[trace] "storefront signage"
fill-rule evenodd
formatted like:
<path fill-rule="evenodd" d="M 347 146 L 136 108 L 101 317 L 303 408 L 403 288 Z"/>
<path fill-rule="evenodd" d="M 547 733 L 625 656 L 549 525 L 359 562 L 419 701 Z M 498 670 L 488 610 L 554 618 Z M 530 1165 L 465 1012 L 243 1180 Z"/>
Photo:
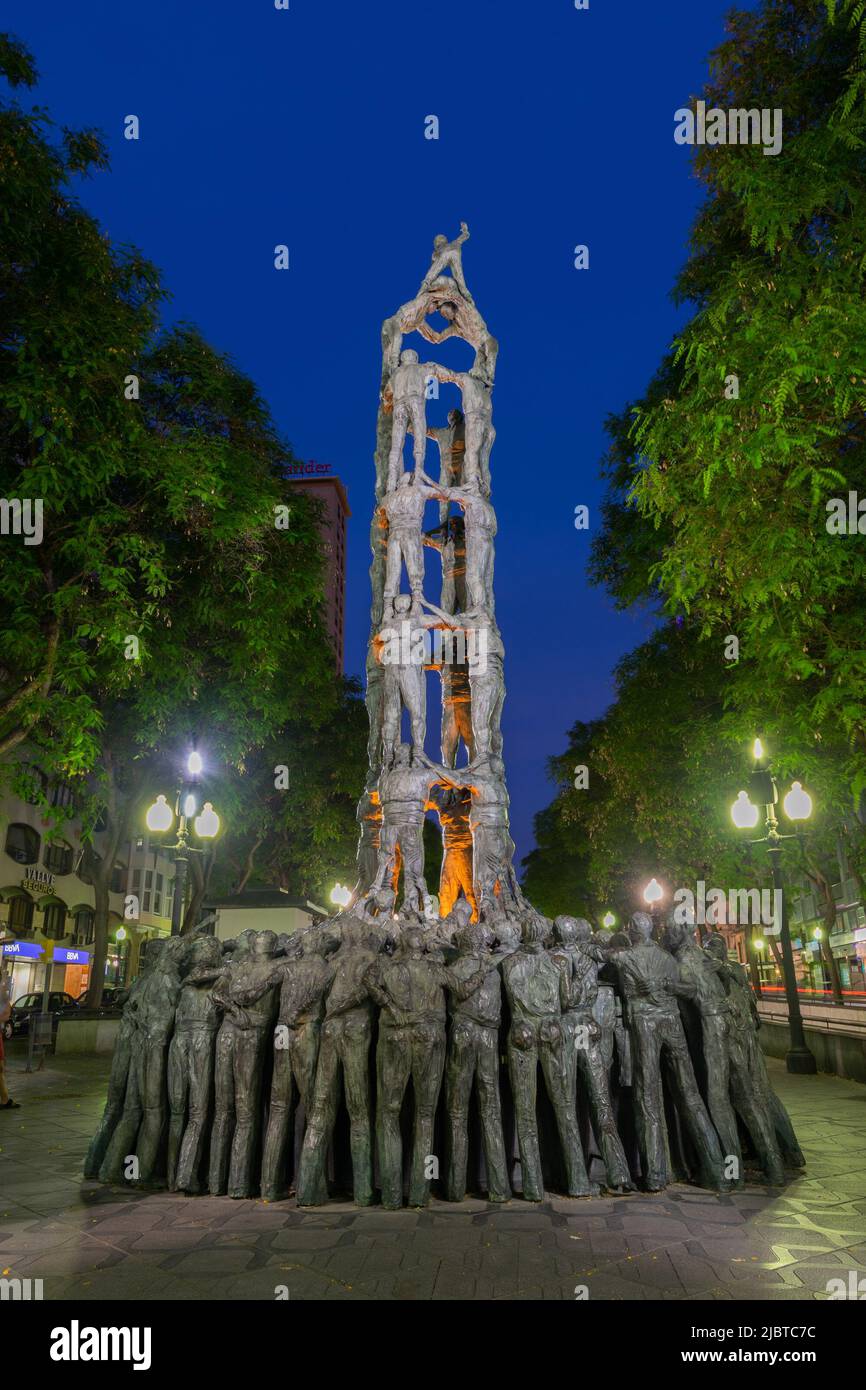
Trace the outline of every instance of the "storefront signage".
<path fill-rule="evenodd" d="M 53 958 L 56 963 L 63 963 L 69 965 L 87 965 L 90 957 L 88 952 L 80 949 L 72 948 L 54 947 Z"/>
<path fill-rule="evenodd" d="M 46 893 L 53 893 L 56 885 L 56 878 L 54 874 L 40 869 L 32 869 L 22 880 L 22 887 L 27 890 Z"/>
<path fill-rule="evenodd" d="M 14 941 L 4 943 L 2 950 L 4 956 L 37 960 L 41 958 L 43 949 L 39 944 Z"/>

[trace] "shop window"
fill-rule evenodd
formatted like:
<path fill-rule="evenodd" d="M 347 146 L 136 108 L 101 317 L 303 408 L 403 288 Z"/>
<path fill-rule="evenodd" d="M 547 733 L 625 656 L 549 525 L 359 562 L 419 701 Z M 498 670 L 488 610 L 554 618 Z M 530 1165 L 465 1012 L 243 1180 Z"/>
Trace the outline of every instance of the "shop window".
<path fill-rule="evenodd" d="M 22 823 L 13 823 L 8 826 L 5 845 L 6 853 L 19 864 L 29 865 L 38 863 L 40 845 L 40 835 L 31 827 Z"/>
<path fill-rule="evenodd" d="M 46 844 L 43 853 L 43 863 L 46 869 L 58 875 L 65 875 L 71 873 L 73 858 L 73 849 L 66 841 L 55 841 Z"/>
<path fill-rule="evenodd" d="M 51 904 L 45 908 L 43 918 L 42 933 L 46 938 L 56 940 L 62 939 L 65 935 L 66 907 L 62 904 Z"/>
<path fill-rule="evenodd" d="M 9 925 L 19 936 L 28 935 L 32 932 L 34 904 L 29 898 L 21 897 L 14 897 L 9 904 Z"/>

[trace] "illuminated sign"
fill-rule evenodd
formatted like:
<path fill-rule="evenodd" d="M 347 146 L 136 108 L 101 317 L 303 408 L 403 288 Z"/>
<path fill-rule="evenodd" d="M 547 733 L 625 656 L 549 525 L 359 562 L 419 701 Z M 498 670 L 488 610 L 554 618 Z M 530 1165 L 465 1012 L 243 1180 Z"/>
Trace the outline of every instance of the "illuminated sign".
<path fill-rule="evenodd" d="M 55 962 L 71 965 L 75 964 L 84 965 L 88 964 L 90 957 L 88 952 L 74 948 L 54 947 L 53 958 Z"/>
<path fill-rule="evenodd" d="M 43 949 L 39 944 L 14 941 L 4 943 L 2 950 L 3 956 L 36 960 L 41 958 Z"/>

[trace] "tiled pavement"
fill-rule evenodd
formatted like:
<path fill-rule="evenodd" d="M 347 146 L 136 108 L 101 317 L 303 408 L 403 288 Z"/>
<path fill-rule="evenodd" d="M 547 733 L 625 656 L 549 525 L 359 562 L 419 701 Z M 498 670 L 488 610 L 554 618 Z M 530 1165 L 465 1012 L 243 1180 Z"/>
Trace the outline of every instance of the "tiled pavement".
<path fill-rule="evenodd" d="M 742 1193 L 720 1197 L 681 1185 L 659 1195 L 573 1200 L 552 1197 L 540 1206 L 515 1201 L 498 1208 L 476 1199 L 458 1207 L 435 1201 L 428 1210 L 391 1213 L 334 1203 L 324 1210 L 299 1212 L 294 1204 L 122 1192 L 82 1181 L 81 1161 L 101 1107 L 107 1064 L 101 1059 L 52 1059 L 43 1073 L 23 1076 L 23 1059 L 8 1060 L 10 1087 L 23 1109 L 0 1114 L 0 1271 L 43 1280 L 45 1299 L 272 1299 L 281 1284 L 294 1299 L 574 1299 L 576 1286 L 586 1285 L 591 1299 L 636 1300 L 823 1299 L 828 1278 L 866 1277 L 866 1087 L 832 1077 L 789 1077 L 779 1063 L 771 1062 L 773 1081 L 791 1112 L 808 1166 L 783 1192 L 752 1184 Z"/>

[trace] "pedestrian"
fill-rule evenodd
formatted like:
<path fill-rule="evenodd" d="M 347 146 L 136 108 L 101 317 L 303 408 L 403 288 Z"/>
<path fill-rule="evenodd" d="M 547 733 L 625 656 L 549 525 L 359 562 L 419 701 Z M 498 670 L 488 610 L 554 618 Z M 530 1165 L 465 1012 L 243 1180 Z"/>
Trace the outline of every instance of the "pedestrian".
<path fill-rule="evenodd" d="M 5 1050 L 3 1032 L 3 1028 L 11 1013 L 11 979 L 4 966 L 0 970 L 0 1109 L 7 1109 L 20 1108 L 19 1104 L 10 1098 L 6 1084 L 5 1075 Z"/>

